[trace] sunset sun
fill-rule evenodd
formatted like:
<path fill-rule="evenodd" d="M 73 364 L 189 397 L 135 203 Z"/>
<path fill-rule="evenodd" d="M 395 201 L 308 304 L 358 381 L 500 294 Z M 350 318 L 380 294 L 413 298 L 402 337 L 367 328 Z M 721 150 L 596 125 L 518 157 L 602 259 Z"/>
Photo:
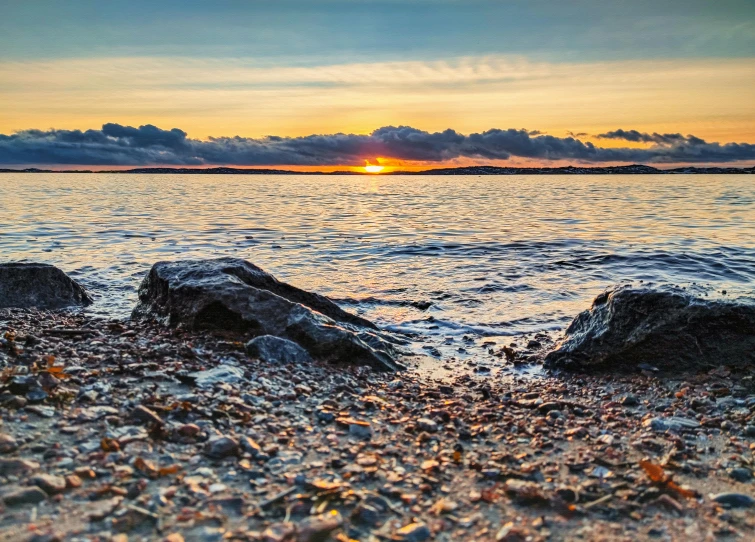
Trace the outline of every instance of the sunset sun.
<path fill-rule="evenodd" d="M 382 172 L 384 168 L 384 166 L 375 164 L 367 164 L 364 168 L 364 170 L 368 173 L 373 173 L 373 174 Z"/>

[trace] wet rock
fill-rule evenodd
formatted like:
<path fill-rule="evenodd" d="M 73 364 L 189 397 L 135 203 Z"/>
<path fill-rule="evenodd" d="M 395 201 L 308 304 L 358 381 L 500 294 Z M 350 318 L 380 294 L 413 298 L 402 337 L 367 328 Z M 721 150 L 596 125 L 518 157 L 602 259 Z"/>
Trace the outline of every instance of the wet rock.
<path fill-rule="evenodd" d="M 253 339 L 246 344 L 246 350 L 249 355 L 259 359 L 268 363 L 303 364 L 310 363 L 312 359 L 308 352 L 300 346 L 292 341 L 270 335 L 264 335 Z"/>
<path fill-rule="evenodd" d="M 224 436 L 212 440 L 207 443 L 205 451 L 206 455 L 214 459 L 220 459 L 238 455 L 239 449 L 239 442 L 235 439 L 230 437 Z"/>
<path fill-rule="evenodd" d="M 636 395 L 628 394 L 621 399 L 621 403 L 623 406 L 632 407 L 637 406 L 639 405 L 639 401 Z"/>
<path fill-rule="evenodd" d="M 748 495 L 737 493 L 727 493 L 729 492 L 719 494 L 713 497 L 714 501 L 725 506 L 733 508 L 749 508 L 755 506 L 755 499 L 754 499 Z"/>
<path fill-rule="evenodd" d="M 21 488 L 10 492 L 3 496 L 3 502 L 8 506 L 14 506 L 26 504 L 36 504 L 46 499 L 47 495 L 43 490 L 37 487 L 28 487 L 26 488 Z"/>
<path fill-rule="evenodd" d="M 92 299 L 82 287 L 68 276 L 61 270 L 51 265 L 38 263 L 2 263 L 0 267 L 0 308 L 34 308 L 50 310 L 55 310 L 75 306 L 85 306 L 92 303 Z"/>
<path fill-rule="evenodd" d="M 168 325 L 182 325 L 194 329 L 211 328 L 261 335 L 272 335 L 293 340 L 315 357 L 344 363 L 369 365 L 380 370 L 395 370 L 403 367 L 395 360 L 394 347 L 380 335 L 372 323 L 344 311 L 326 297 L 304 291 L 276 280 L 273 276 L 244 260 L 232 258 L 222 258 L 214 260 L 190 260 L 174 262 L 160 262 L 154 265 L 139 288 L 139 302 L 131 315 L 135 319 L 155 320 Z"/>
<path fill-rule="evenodd" d="M 713 301 L 694 297 L 678 289 L 653 290 L 645 288 L 619 287 L 597 297 L 590 309 L 578 315 L 566 330 L 565 337 L 554 350 L 547 355 L 545 362 L 547 367 L 581 370 L 636 370 L 640 364 L 649 363 L 661 370 L 675 371 L 694 370 L 720 365 L 741 365 L 755 361 L 755 305 L 743 302 Z"/>
<path fill-rule="evenodd" d="M 49 495 L 52 495 L 63 492 L 66 488 L 66 482 L 65 477 L 46 474 L 40 474 L 35 476 L 31 479 L 31 483 L 35 485 L 44 491 Z"/>

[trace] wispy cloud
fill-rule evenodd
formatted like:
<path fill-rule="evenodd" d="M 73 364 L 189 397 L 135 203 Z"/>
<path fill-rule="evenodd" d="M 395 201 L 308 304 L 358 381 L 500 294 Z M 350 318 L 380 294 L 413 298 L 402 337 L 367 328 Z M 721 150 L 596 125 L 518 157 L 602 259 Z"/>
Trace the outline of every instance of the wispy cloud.
<path fill-rule="evenodd" d="M 755 160 L 755 144 L 707 142 L 694 136 L 646 134 L 632 130 L 617 130 L 600 136 L 653 143 L 647 148 L 606 148 L 572 137 L 562 138 L 522 129 L 494 129 L 466 135 L 451 129 L 438 132 L 429 132 L 406 126 L 380 128 L 367 135 L 341 133 L 295 137 L 268 136 L 262 138 L 212 137 L 205 141 L 189 138 L 182 129 L 165 130 L 152 125 L 144 125 L 137 128 L 108 122 L 99 130 L 27 130 L 9 135 L 0 135 L 0 164 L 50 164 L 107 165 L 162 165 L 323 166 L 358 165 L 378 157 L 424 163 L 436 163 L 460 159 L 504 161 L 514 157 L 544 161 L 567 160 L 589 163 L 641 162 L 646 163 L 724 163 Z"/>
<path fill-rule="evenodd" d="M 648 131 L 668 131 L 669 125 L 707 137 L 748 138 L 755 133 L 755 108 L 751 99 L 755 78 L 755 63 L 751 59 L 707 60 L 657 60 L 575 63 L 540 62 L 520 56 L 492 55 L 433 61 L 368 62 L 295 66 L 280 66 L 245 58 L 130 57 L 45 60 L 26 62 L 0 61 L 0 133 L 36 126 L 74 128 L 96 125 L 108 118 L 126 124 L 178 125 L 196 138 L 218 133 L 258 136 L 273 133 L 296 135 L 343 130 L 366 134 L 373 126 L 407 124 L 435 131 L 450 125 L 467 132 L 478 131 L 489 125 L 538 126 L 544 131 L 561 134 L 578 126 L 579 132 L 602 133 L 610 126 L 637 125 Z"/>

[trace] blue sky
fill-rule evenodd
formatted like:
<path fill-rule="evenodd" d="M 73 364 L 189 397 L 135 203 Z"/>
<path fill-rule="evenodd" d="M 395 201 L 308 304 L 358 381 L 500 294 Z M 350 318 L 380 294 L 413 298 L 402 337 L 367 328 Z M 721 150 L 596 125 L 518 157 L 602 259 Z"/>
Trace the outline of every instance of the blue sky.
<path fill-rule="evenodd" d="M 414 59 L 436 59 L 448 56 L 491 54 L 527 54 L 550 60 L 599 60 L 614 59 L 744 57 L 755 56 L 755 2 L 744 0 L 686 0 L 496 1 L 352 0 L 330 1 L 212 1 L 180 0 L 154 1 L 27 0 L 3 3 L 0 20 L 0 55 L 4 58 L 21 59 L 78 56 L 138 55 L 252 56 L 264 61 L 295 63 L 338 61 L 390 60 L 410 56 Z"/>

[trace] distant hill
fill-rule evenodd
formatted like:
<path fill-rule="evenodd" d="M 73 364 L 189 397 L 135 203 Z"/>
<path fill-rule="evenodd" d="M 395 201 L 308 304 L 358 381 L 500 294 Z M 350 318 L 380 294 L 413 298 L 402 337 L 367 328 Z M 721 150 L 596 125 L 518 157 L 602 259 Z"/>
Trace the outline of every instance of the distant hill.
<path fill-rule="evenodd" d="M 417 171 L 394 171 L 386 174 L 395 175 L 576 175 L 673 174 L 755 174 L 755 166 L 747 168 L 721 167 L 686 167 L 670 169 L 659 169 L 651 166 L 635 164 L 636 165 L 601 167 L 585 167 L 573 166 L 536 168 L 482 166 L 473 166 L 449 168 L 440 168 Z M 46 170 L 31 168 L 20 170 L 0 169 L 0 173 L 97 173 L 130 174 L 210 174 L 233 175 L 375 175 L 362 172 L 348 171 L 320 172 L 305 172 L 277 169 L 219 167 L 211 168 L 192 168 L 147 167 L 125 170 L 115 170 L 94 172 L 90 170 Z"/>

